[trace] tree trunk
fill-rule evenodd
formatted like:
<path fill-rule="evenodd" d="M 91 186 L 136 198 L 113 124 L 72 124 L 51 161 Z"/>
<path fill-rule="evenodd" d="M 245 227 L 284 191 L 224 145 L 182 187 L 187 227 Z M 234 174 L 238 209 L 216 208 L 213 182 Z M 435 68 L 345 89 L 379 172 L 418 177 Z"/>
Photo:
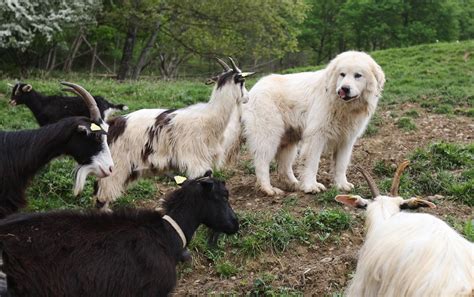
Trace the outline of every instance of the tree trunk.
<path fill-rule="evenodd" d="M 155 24 L 154 30 L 141 52 L 133 73 L 132 79 L 136 80 L 139 78 L 140 74 L 147 62 L 148 55 L 150 51 L 153 47 L 161 27 L 161 21 L 157 21 L 156 26 Z"/>
<path fill-rule="evenodd" d="M 50 72 L 55 69 L 56 63 L 57 51 L 57 47 L 55 44 L 54 49 L 52 54 L 52 58 L 47 70 L 49 72 Z"/>
<path fill-rule="evenodd" d="M 92 57 L 90 69 L 90 76 L 94 75 L 93 74 L 96 60 L 97 50 L 97 43 L 94 43 Z"/>
<path fill-rule="evenodd" d="M 133 16 L 132 16 L 129 22 L 128 30 L 126 39 L 124 44 L 122 58 L 117 75 L 117 80 L 123 80 L 127 79 L 130 71 L 133 56 L 133 52 L 136 40 L 137 30 L 138 32 L 138 27 L 136 21 Z"/>
<path fill-rule="evenodd" d="M 66 60 L 64 65 L 63 69 L 66 73 L 71 71 L 74 60 L 77 53 L 83 41 L 82 34 L 81 32 L 75 40 L 71 49 L 70 54 Z"/>

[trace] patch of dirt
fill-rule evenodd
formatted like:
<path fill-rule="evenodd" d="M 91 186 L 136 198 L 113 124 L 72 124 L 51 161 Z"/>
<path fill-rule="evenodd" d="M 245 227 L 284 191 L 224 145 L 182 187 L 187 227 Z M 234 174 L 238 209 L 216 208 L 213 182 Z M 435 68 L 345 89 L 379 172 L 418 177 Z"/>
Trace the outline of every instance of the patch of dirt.
<path fill-rule="evenodd" d="M 267 271 L 276 277 L 271 283 L 272 288 L 285 287 L 292 288 L 305 294 L 319 296 L 330 295 L 334 292 L 342 292 L 346 286 L 350 275 L 355 270 L 358 252 L 363 242 L 364 234 L 363 221 L 363 212 L 345 208 L 355 219 L 351 229 L 342 233 L 337 240 L 330 240 L 309 245 L 292 244 L 285 252 L 274 254 L 270 252 L 263 253 L 254 259 L 232 259 L 234 263 L 240 263 L 239 272 L 234 278 L 220 278 L 208 260 L 195 257 L 192 264 L 179 266 L 180 276 L 174 295 L 195 295 L 225 293 L 233 292 L 239 295 L 250 292 L 253 288 L 255 280 Z M 375 136 L 360 138 L 353 151 L 352 162 L 365 168 L 373 168 L 377 161 L 383 160 L 395 166 L 417 148 L 425 147 L 434 142 L 445 141 L 459 143 L 471 143 L 474 138 L 474 121 L 470 118 L 459 116 L 447 116 L 428 113 L 414 104 L 404 104 L 397 107 L 396 111 L 384 109 L 377 111 L 383 120 Z M 300 193 L 288 193 L 280 197 L 267 197 L 255 190 L 255 175 L 246 173 L 243 164 L 251 159 L 249 155 L 243 151 L 238 162 L 230 169 L 235 173 L 226 182 L 231 193 L 231 202 L 235 210 L 247 212 L 254 211 L 275 212 L 282 207 L 289 194 L 296 198 L 290 210 L 299 216 L 306 207 L 318 210 L 326 206 L 318 201 L 318 195 L 311 195 Z M 423 210 L 444 218 L 451 216 L 464 221 L 473 216 L 472 208 L 448 200 L 437 201 L 439 207 L 431 210 Z M 415 108 L 420 116 L 414 120 L 417 127 L 416 131 L 406 132 L 396 127 L 396 119 L 391 115 L 398 114 Z M 329 170 L 330 163 L 327 157 L 323 157 L 318 178 L 327 186 L 331 185 Z M 365 184 L 363 178 L 350 166 L 348 173 L 348 180 L 355 184 Z M 272 182 L 278 186 L 275 174 L 272 174 Z M 160 184 L 160 189 L 165 192 L 164 188 Z M 145 205 L 152 208 L 157 205 Z"/>

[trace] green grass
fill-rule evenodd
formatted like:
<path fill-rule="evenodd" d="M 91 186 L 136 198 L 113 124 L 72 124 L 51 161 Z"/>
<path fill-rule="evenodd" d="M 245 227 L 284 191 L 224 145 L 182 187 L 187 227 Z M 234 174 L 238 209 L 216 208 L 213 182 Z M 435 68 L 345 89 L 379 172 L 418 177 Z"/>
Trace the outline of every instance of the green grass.
<path fill-rule="evenodd" d="M 279 254 L 284 252 L 293 244 L 297 244 L 310 245 L 316 241 L 327 240 L 350 228 L 351 220 L 351 216 L 339 208 L 335 209 L 323 209 L 320 213 L 308 208 L 300 215 L 296 215 L 285 209 L 281 209 L 275 213 L 263 212 L 256 213 L 252 212 L 239 213 L 240 229 L 238 235 L 224 236 L 219 240 L 217 248 L 213 249 L 208 248 L 206 231 L 201 228 L 199 229 L 190 245 L 190 248 L 202 254 L 206 258 L 220 267 L 222 276 L 230 275 L 230 271 L 234 271 L 235 265 L 230 263 L 229 255 L 235 255 L 245 258 L 254 258 L 264 252 L 270 252 Z"/>
<path fill-rule="evenodd" d="M 396 123 L 398 128 L 408 132 L 409 131 L 413 131 L 417 129 L 416 125 L 411 118 L 407 117 L 402 117 L 398 119 Z"/>
<path fill-rule="evenodd" d="M 400 193 L 402 197 L 421 196 L 440 194 L 448 198 L 470 206 L 474 206 L 474 143 L 463 145 L 458 144 L 441 142 L 442 143 L 435 143 L 426 148 L 420 148 L 416 150 L 409 156 L 410 164 L 405 173 L 401 178 Z M 388 191 L 390 187 L 393 174 L 395 169 L 387 166 L 384 162 L 380 161 L 374 166 L 374 172 L 385 179 L 380 183 L 381 190 Z"/>

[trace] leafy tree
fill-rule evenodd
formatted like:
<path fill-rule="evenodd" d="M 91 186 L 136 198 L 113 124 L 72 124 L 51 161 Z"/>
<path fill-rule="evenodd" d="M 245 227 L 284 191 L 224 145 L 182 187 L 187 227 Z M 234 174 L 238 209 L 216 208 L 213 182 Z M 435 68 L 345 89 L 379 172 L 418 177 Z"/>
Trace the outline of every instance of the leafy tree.
<path fill-rule="evenodd" d="M 100 1 L 86 0 L 48 0 L 38 1 L 2 0 L 0 7 L 0 48 L 16 48 L 24 50 L 39 36 L 44 38 L 48 42 L 52 40 L 55 34 L 61 31 L 65 25 L 75 25 L 93 22 L 96 12 L 100 9 L 101 5 Z"/>
<path fill-rule="evenodd" d="M 116 20 L 118 14 L 122 15 L 121 19 L 127 20 L 123 27 L 126 32 L 121 67 L 118 73 L 118 79 L 124 79 L 131 76 L 136 79 L 144 68 L 157 60 L 162 76 L 167 77 L 176 75 L 178 66 L 193 57 L 209 57 L 223 54 L 231 55 L 256 61 L 262 58 L 281 57 L 287 52 L 297 50 L 297 36 L 299 32 L 297 25 L 303 21 L 306 8 L 302 0 L 262 1 L 243 0 L 238 2 L 232 0 L 214 1 L 174 0 L 129 0 L 122 3 L 123 7 L 110 11 Z M 127 4 L 130 8 L 124 9 Z"/>

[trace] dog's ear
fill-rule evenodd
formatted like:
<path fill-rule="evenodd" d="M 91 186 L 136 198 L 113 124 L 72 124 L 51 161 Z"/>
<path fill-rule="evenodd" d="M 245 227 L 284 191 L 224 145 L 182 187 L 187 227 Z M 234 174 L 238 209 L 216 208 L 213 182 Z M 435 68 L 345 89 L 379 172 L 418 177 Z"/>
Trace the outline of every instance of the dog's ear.
<path fill-rule="evenodd" d="M 374 61 L 372 67 L 372 72 L 377 82 L 377 92 L 379 96 L 382 93 L 385 82 L 385 75 L 381 67 Z"/>
<path fill-rule="evenodd" d="M 325 75 L 325 88 L 326 92 L 335 92 L 338 76 L 339 75 L 336 71 L 338 66 L 338 60 L 334 58 L 326 67 L 325 70 L 326 74 Z"/>

